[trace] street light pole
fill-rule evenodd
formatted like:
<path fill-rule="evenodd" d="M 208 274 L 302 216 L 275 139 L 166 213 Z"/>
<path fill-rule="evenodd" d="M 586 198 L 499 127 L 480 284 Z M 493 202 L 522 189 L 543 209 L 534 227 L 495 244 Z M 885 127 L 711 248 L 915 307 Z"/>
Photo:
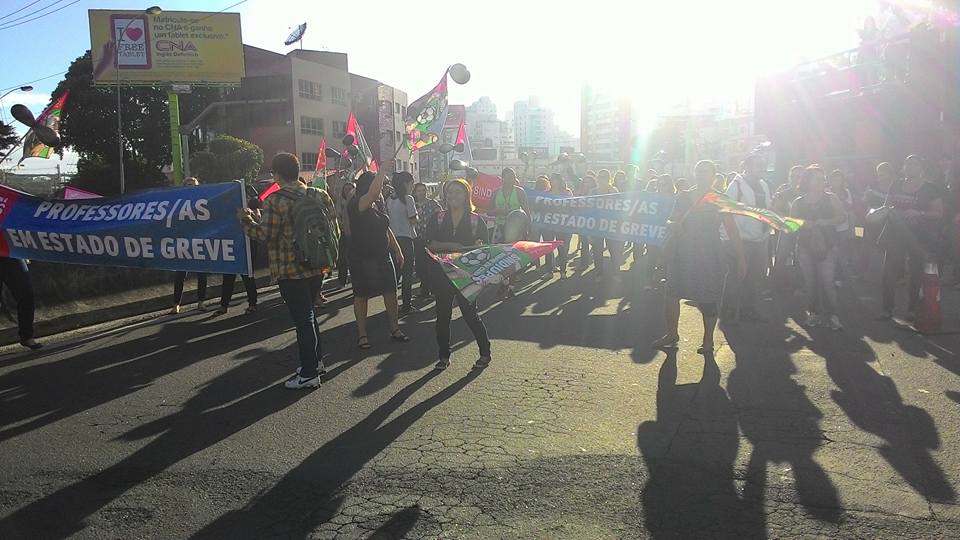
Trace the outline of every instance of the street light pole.
<path fill-rule="evenodd" d="M 33 86 L 26 85 L 20 87 L 11 89 L 0 96 L 0 101 L 7 96 L 12 93 L 18 90 L 24 92 L 29 92 L 33 90 Z"/>

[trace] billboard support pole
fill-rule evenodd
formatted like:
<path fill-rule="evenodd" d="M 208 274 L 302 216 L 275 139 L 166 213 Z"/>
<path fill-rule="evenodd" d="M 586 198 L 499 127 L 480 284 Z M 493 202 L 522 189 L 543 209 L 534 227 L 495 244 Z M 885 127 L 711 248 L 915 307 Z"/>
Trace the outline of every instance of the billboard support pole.
<path fill-rule="evenodd" d="M 184 179 L 183 160 L 183 156 L 180 133 L 179 100 L 177 93 L 171 90 L 168 94 L 172 158 L 172 172 L 174 185 L 181 185 Z"/>

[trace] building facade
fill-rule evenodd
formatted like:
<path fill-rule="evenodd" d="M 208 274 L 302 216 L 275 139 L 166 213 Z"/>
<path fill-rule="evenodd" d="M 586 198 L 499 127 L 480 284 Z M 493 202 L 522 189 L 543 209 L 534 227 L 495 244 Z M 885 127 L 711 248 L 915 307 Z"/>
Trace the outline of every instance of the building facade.
<path fill-rule="evenodd" d="M 405 136 L 404 118 L 407 112 L 408 98 L 406 93 L 393 87 L 370 78 L 351 73 L 351 84 L 354 110 L 375 160 L 388 173 L 403 171 L 411 172 L 414 176 L 415 180 L 419 181 L 419 162 L 410 159 L 410 152 L 403 147 L 394 159 L 393 157 Z"/>

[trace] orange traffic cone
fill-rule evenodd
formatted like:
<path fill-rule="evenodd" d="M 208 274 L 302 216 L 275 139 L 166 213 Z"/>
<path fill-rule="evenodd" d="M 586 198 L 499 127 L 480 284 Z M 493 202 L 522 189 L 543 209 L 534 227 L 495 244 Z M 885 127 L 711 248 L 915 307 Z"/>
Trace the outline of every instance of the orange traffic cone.
<path fill-rule="evenodd" d="M 940 304 L 940 282 L 938 268 L 935 263 L 926 263 L 925 271 L 921 281 L 921 301 L 914 325 L 916 331 L 923 334 L 933 334 L 939 332 L 942 327 L 942 316 Z"/>

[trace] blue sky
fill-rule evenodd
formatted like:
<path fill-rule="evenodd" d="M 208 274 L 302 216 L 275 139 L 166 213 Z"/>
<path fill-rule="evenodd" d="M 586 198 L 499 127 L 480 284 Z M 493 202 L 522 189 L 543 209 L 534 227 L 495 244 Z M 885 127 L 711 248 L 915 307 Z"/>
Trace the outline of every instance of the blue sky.
<path fill-rule="evenodd" d="M 319 2 L 296 0 L 249 0 L 228 11 L 240 12 L 244 42 L 279 52 L 290 50 L 281 43 L 292 27 L 306 20 L 308 27 L 303 47 L 348 52 L 351 71 L 377 79 L 406 91 L 414 99 L 431 87 L 450 63 L 465 62 L 474 77 L 468 85 L 451 87 L 451 102 L 468 104 L 484 94 L 492 97 L 503 116 L 516 101 L 536 94 L 544 105 L 555 110 L 560 127 L 575 134 L 579 129 L 579 85 L 585 81 L 609 84 L 655 106 L 680 98 L 691 100 L 724 98 L 742 94 L 761 73 L 855 46 L 863 17 L 875 9 L 875 0 L 724 0 L 681 0 L 630 2 L 597 0 L 572 10 L 559 3 L 541 0 L 446 1 L 439 5 L 387 0 L 364 0 L 362 11 L 356 2 Z M 49 4 L 68 7 L 36 21 L 0 31 L 0 49 L 5 53 L 0 88 L 5 89 L 66 70 L 71 62 L 89 48 L 87 9 L 144 9 L 155 2 L 167 11 L 220 11 L 238 0 L 155 0 L 151 2 L 94 0 L 42 0 L 11 19 Z M 13 94 L 3 101 L 3 115 L 9 119 L 9 106 L 19 101 L 39 112 L 59 80 L 60 76 L 34 83 L 33 95 Z M 0 17 L 27 4 L 33 0 L 0 0 Z"/>

